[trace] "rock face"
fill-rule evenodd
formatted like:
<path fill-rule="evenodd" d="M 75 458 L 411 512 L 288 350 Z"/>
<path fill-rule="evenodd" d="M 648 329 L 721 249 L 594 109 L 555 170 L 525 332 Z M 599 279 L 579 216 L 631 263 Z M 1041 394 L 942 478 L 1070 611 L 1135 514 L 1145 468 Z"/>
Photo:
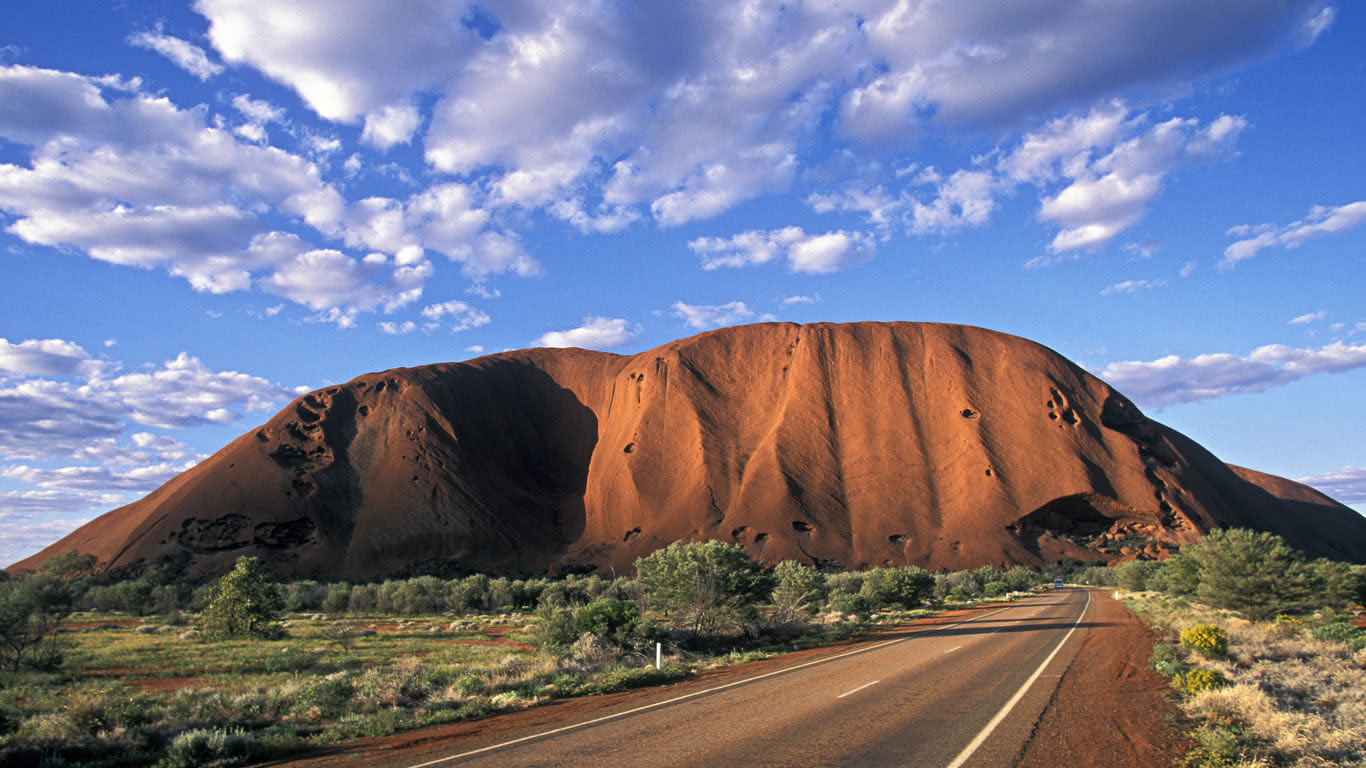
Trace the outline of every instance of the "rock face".
<path fill-rule="evenodd" d="M 935 569 L 1161 555 L 1217 526 L 1244 526 L 1274 531 L 1311 554 L 1366 561 L 1366 518 L 1314 491 L 1284 479 L 1229 467 L 1190 440 L 1145 416 L 1122 395 L 1054 352 L 1027 340 L 973 327 L 919 323 L 773 324 L 723 328 L 629 357 L 575 349 L 534 349 L 368 375 L 300 397 L 269 421 L 143 499 L 94 520 L 18 567 L 72 548 L 96 554 L 104 567 L 121 568 L 172 560 L 197 577 L 226 571 L 238 555 L 253 554 L 281 576 L 362 579 L 429 570 L 529 572 L 570 568 L 628 571 L 634 559 L 678 539 L 738 542 L 765 562 L 794 559 L 850 568 L 913 564 Z"/>

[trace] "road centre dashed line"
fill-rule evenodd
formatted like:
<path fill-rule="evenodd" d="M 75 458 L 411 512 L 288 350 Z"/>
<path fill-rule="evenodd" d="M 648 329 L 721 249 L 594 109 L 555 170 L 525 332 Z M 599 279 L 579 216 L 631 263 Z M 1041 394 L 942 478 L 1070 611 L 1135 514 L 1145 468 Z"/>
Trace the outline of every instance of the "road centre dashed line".
<path fill-rule="evenodd" d="M 839 695 L 837 698 L 842 699 L 852 694 L 856 693 L 880 682 L 880 680 L 875 680 L 858 687 Z"/>
<path fill-rule="evenodd" d="M 645 711 L 662 707 L 689 699 L 773 677 L 813 666 L 830 662 L 942 632 L 1004 612 L 1015 606 L 1008 605 L 994 611 L 946 626 L 915 633 L 907 636 L 781 669 L 714 687 L 593 719 L 541 732 L 453 755 L 409 766 L 406 768 L 427 768 L 545 737 L 583 728 Z"/>
<path fill-rule="evenodd" d="M 945 651 L 944 654 L 946 654 L 951 653 L 962 648 L 964 646 L 960 645 L 959 645 Z"/>

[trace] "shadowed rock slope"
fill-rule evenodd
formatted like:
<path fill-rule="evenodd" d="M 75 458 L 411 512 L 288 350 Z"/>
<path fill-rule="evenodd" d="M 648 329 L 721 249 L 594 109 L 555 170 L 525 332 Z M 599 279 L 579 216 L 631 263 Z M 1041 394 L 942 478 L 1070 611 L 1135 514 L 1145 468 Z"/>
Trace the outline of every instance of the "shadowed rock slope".
<path fill-rule="evenodd" d="M 52 554 L 71 549 L 94 553 L 105 568 L 131 568 L 170 560 L 197 577 L 223 572 L 239 554 L 257 555 L 279 575 L 358 579 L 424 571 L 534 572 L 574 567 L 628 571 L 635 558 L 676 540 L 720 539 L 770 563 L 787 558 L 846 567 L 916 564 L 930 569 L 1160 556 L 1220 525 L 1275 531 L 1314 555 L 1366 561 L 1366 518 L 1303 485 L 1226 465 L 1186 437 L 1146 417 L 1122 395 L 1051 350 L 1021 338 L 972 327 L 923 323 L 771 324 L 723 328 L 631 356 L 572 349 L 534 349 L 367 375 L 301 397 L 264 424 L 143 499 L 100 517 L 18 566 L 30 569 Z"/>

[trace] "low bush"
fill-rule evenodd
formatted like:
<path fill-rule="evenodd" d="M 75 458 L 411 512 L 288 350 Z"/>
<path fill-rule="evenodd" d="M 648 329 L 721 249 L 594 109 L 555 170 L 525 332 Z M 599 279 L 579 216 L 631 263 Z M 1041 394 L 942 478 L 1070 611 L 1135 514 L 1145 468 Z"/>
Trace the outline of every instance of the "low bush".
<path fill-rule="evenodd" d="M 1185 672 L 1179 672 L 1172 677 L 1172 684 L 1175 689 L 1187 695 L 1194 695 L 1201 692 L 1225 687 L 1229 684 L 1227 679 L 1220 671 L 1203 668 L 1195 668 Z"/>
<path fill-rule="evenodd" d="M 1157 643 L 1154 647 L 1150 663 L 1151 668 L 1159 674 L 1170 679 L 1189 670 L 1191 665 L 1187 662 L 1187 653 L 1182 647 L 1168 643 Z"/>
<path fill-rule="evenodd" d="M 228 766 L 246 763 L 252 756 L 253 741 L 249 735 L 239 729 L 191 729 L 176 736 L 167 747 L 165 756 L 159 764 L 159 768 L 200 768 L 204 766 Z"/>
<path fill-rule="evenodd" d="M 1201 623 L 1187 628 L 1180 632 L 1180 641 L 1182 646 L 1193 649 L 1210 658 L 1222 658 L 1227 655 L 1228 645 L 1228 636 L 1227 632 L 1212 624 Z"/>
<path fill-rule="evenodd" d="M 1346 644 L 1350 650 L 1355 651 L 1366 647 L 1366 633 L 1359 629 L 1349 621 L 1334 621 L 1312 628 L 1311 633 L 1316 639 Z"/>

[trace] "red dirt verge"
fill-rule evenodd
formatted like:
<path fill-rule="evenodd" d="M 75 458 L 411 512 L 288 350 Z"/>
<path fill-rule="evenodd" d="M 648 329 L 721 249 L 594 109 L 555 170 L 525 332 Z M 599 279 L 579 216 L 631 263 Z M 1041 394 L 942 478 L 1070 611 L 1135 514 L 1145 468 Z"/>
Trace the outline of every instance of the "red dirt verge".
<path fill-rule="evenodd" d="M 1109 768 L 1169 768 L 1177 764 L 1191 746 L 1190 740 L 1177 726 L 1179 711 L 1173 703 L 1169 682 L 1148 667 L 1155 638 L 1134 614 L 1104 592 L 1093 592 L 1094 616 L 1083 636 L 1079 654 L 1065 672 L 1054 695 L 1036 726 L 1017 768 L 1056 768 L 1060 766 L 1105 766 Z"/>

